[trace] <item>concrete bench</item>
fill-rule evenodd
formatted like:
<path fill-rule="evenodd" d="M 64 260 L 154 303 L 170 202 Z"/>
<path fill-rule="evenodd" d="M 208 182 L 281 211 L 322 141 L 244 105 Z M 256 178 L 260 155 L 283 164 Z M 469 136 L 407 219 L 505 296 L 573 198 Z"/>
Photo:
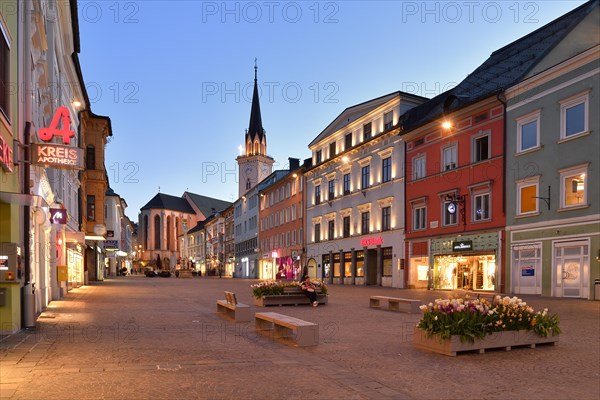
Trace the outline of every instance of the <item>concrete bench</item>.
<path fill-rule="evenodd" d="M 370 296 L 370 308 L 381 308 L 381 301 L 387 302 L 388 307 L 386 309 L 394 311 L 399 311 L 411 313 L 419 313 L 421 304 L 422 304 L 421 300 L 408 299 L 391 297 L 385 296 Z"/>
<path fill-rule="evenodd" d="M 237 322 L 247 322 L 251 321 L 251 314 L 249 306 L 238 302 L 235 293 L 231 292 L 225 291 L 226 300 L 217 300 L 217 312 L 222 313 L 232 318 Z"/>
<path fill-rule="evenodd" d="M 318 324 L 302 320 L 292 317 L 273 312 L 255 313 L 255 326 L 258 331 L 266 330 L 273 331 L 274 338 L 290 338 L 294 340 L 298 346 L 302 347 L 309 346 L 314 346 L 318 344 L 319 340 L 319 329 Z"/>

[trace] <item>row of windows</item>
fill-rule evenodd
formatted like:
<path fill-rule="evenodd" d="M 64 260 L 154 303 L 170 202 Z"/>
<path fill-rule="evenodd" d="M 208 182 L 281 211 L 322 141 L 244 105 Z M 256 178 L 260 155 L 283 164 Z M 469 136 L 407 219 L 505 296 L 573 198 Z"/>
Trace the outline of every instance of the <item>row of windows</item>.
<path fill-rule="evenodd" d="M 491 133 L 489 131 L 472 138 L 471 153 L 471 162 L 475 163 L 490 159 L 491 157 Z M 454 143 L 442 148 L 441 153 L 441 168 L 430 168 L 428 172 L 435 173 L 442 172 L 458 168 L 458 145 Z M 425 154 L 421 154 L 412 158 L 412 180 L 424 179 L 428 174 L 427 162 Z"/>
<path fill-rule="evenodd" d="M 442 215 L 442 226 L 453 226 L 458 224 L 458 216 L 465 211 L 459 207 L 471 208 L 471 222 L 483 222 L 491 220 L 491 192 L 482 192 L 484 193 L 472 194 L 469 204 L 465 204 L 461 205 L 454 201 L 446 200 L 441 200 L 440 204 Z M 427 205 L 423 203 L 417 203 L 412 205 L 412 231 L 427 230 Z"/>
<path fill-rule="evenodd" d="M 235 233 L 236 235 L 240 235 L 249 231 L 250 230 L 255 230 L 257 227 L 257 216 L 253 216 L 248 219 L 248 220 L 243 222 L 243 231 L 242 228 L 242 223 L 236 224 L 235 229 Z"/>
<path fill-rule="evenodd" d="M 589 103 L 589 94 L 585 93 L 567 99 L 560 102 L 560 121 L 559 140 L 567 140 L 587 133 L 589 129 L 588 125 Z M 516 119 L 517 125 L 517 145 L 516 152 L 519 153 L 534 150 L 542 147 L 540 130 L 541 117 L 541 109 Z"/>
<path fill-rule="evenodd" d="M 267 200 L 262 203 L 261 210 L 267 208 L 287 199 L 294 195 L 298 192 L 302 192 L 302 179 L 300 178 L 291 182 L 287 182 L 285 186 L 282 186 L 274 190 L 266 195 Z"/>
<path fill-rule="evenodd" d="M 279 211 L 272 214 L 261 219 L 261 232 L 271 228 L 274 228 L 292 221 L 294 221 L 298 218 L 302 218 L 302 203 L 298 203 Z"/>
<path fill-rule="evenodd" d="M 286 247 L 303 244 L 303 229 L 301 228 L 296 231 L 296 230 L 289 231 L 276 235 L 261 240 L 261 251 L 269 251 L 281 248 Z"/>
<path fill-rule="evenodd" d="M 352 265 L 352 251 L 343 253 L 343 258 L 340 260 L 340 253 L 337 252 L 333 253 L 333 266 L 332 268 L 334 277 L 341 277 L 342 272 L 345 278 L 354 276 L 359 277 L 364 277 L 364 250 L 355 250 L 355 274 L 353 274 Z M 382 262 L 383 260 L 382 273 L 383 276 L 392 276 L 393 266 L 392 261 L 393 251 L 393 247 L 382 248 Z M 324 266 L 330 264 L 330 255 L 325 253 L 322 257 L 322 262 Z"/>
<path fill-rule="evenodd" d="M 235 244 L 235 251 L 236 255 L 246 255 L 255 253 L 255 251 L 257 247 L 257 240 L 256 238 L 252 238 L 243 242 Z"/>
<path fill-rule="evenodd" d="M 381 231 L 388 231 L 392 229 L 391 220 L 391 206 L 381 208 Z M 368 234 L 372 232 L 370 213 L 371 212 L 367 211 L 361 213 L 361 226 L 360 235 Z M 341 237 L 346 238 L 350 237 L 353 233 L 351 230 L 351 216 L 344 216 L 342 219 L 342 233 Z M 335 220 L 334 219 L 327 221 L 327 236 L 325 240 L 333 240 L 340 237 L 336 235 L 336 227 Z M 321 241 L 321 224 L 317 222 L 314 226 L 314 242 L 317 243 Z"/>
<path fill-rule="evenodd" d="M 370 140 L 372 136 L 372 122 L 367 122 L 369 123 L 363 124 L 362 131 L 362 139 L 360 143 Z M 390 111 L 384 114 L 384 123 L 383 130 L 385 131 L 392 128 L 393 124 L 393 111 Z M 351 132 L 344 136 L 344 147 L 342 151 L 348 150 L 359 143 L 353 143 L 353 133 Z M 329 160 L 338 155 L 337 142 L 333 142 L 329 144 Z M 320 164 L 323 160 L 323 151 L 320 149 L 315 152 L 315 164 Z"/>
<path fill-rule="evenodd" d="M 392 178 L 392 161 L 390 156 L 382 160 L 381 181 L 383 183 L 389 182 Z M 365 190 L 371 187 L 371 172 L 370 165 L 366 165 L 361 168 L 360 190 Z M 342 195 L 344 196 L 348 195 L 352 192 L 351 181 L 351 173 L 347 173 L 343 175 L 342 186 Z M 327 194 L 327 201 L 332 201 L 336 196 L 335 184 L 337 180 L 333 179 L 327 182 L 328 193 Z M 321 185 L 315 186 L 314 199 L 314 204 L 316 205 L 320 204 L 322 200 L 321 195 Z"/>
<path fill-rule="evenodd" d="M 559 171 L 560 177 L 560 190 L 559 209 L 565 209 L 587 206 L 588 179 L 588 164 L 569 168 Z M 517 216 L 537 215 L 539 212 L 539 198 L 547 198 L 550 202 L 550 194 L 546 191 L 540 192 L 540 176 L 529 178 L 517 182 L 517 207 L 516 212 Z"/>

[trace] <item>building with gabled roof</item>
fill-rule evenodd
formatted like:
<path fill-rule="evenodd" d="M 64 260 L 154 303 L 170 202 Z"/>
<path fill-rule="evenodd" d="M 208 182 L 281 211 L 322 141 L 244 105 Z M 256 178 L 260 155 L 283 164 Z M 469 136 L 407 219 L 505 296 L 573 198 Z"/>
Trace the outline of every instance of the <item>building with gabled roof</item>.
<path fill-rule="evenodd" d="M 537 218 L 539 200 L 543 197 L 538 187 L 527 181 L 510 182 L 511 176 L 546 170 L 545 177 L 558 176 L 560 171 L 548 170 L 550 163 L 538 157 L 543 147 L 537 146 L 520 154 L 514 143 L 520 137 L 519 126 L 531 129 L 538 144 L 540 135 L 548 135 L 560 125 L 558 104 L 561 98 L 545 105 L 539 102 L 544 95 L 555 93 L 579 79 L 572 75 L 554 88 L 548 85 L 543 93 L 532 90 L 524 82 L 533 82 L 565 61 L 598 44 L 598 0 L 587 3 L 529 34 L 492 53 L 489 58 L 454 88 L 409 111 L 401 119 L 401 135 L 407 142 L 406 181 L 407 250 L 408 264 L 407 285 L 417 287 L 510 291 L 510 254 L 505 247 L 508 242 L 505 230 L 506 220 L 515 209 L 514 203 L 520 190 L 526 194 L 525 215 Z M 513 275 L 525 274 L 513 288 L 528 287 L 521 293 L 534 293 L 542 290 L 541 269 L 529 268 L 523 271 L 513 269 Z M 556 281 L 558 261 L 548 262 L 543 278 L 548 284 L 547 293 L 559 293 L 559 288 L 550 289 L 549 281 Z M 581 160 L 580 165 L 573 161 L 564 168 L 573 167 L 579 173 L 584 170 L 579 166 L 591 161 L 584 151 L 568 152 Z M 588 293 L 590 282 L 581 278 L 578 294 Z M 511 118 L 509 114 L 519 104 L 529 111 Z M 543 133 L 539 128 L 542 113 L 550 121 Z M 581 135 L 587 137 L 574 142 L 590 142 L 590 149 L 597 140 L 591 135 Z M 587 245 L 578 248 L 581 253 L 595 247 L 589 235 Z M 518 241 L 531 239 L 532 224 Z M 554 226 L 568 213 L 562 212 L 548 226 Z M 583 260 L 579 276 L 590 276 Z M 514 222 L 518 224 L 526 217 L 518 215 Z M 547 247 L 545 254 L 550 255 L 555 251 Z M 551 158 L 567 159 L 556 153 Z M 532 262 L 526 257 L 520 257 L 526 262 Z M 536 261 L 541 265 L 539 252 Z M 582 210 L 569 212 L 582 214 Z M 588 85 L 591 94 L 596 92 Z M 530 254 L 530 248 L 522 254 Z"/>
<path fill-rule="evenodd" d="M 506 265 L 505 277 L 507 290 L 516 294 L 535 294 L 545 296 L 582 298 L 600 300 L 600 294 L 594 280 L 600 279 L 600 188 L 598 160 L 598 150 L 600 146 L 600 78 L 600 1 L 592 0 L 541 29 L 550 31 L 554 25 L 565 28 L 553 47 L 546 50 L 543 57 L 520 81 L 505 90 L 506 104 Z"/>
<path fill-rule="evenodd" d="M 401 261 L 403 257 L 404 213 L 404 141 L 398 136 L 401 116 L 409 110 L 420 105 L 426 98 L 398 91 L 347 108 L 310 142 L 309 147 L 312 153 L 311 166 L 304 171 L 305 187 L 304 195 L 305 217 L 306 269 L 309 275 L 339 284 L 372 285 L 402 287 Z"/>
<path fill-rule="evenodd" d="M 190 227 L 197 228 L 198 224 L 217 212 L 229 207 L 231 203 L 186 191 L 181 197 L 160 193 L 156 194 L 148 203 L 141 208 L 139 218 L 139 242 L 142 246 L 141 260 L 145 265 L 152 264 L 160 257 L 162 269 L 174 270 L 183 255 L 189 257 L 193 251 L 195 257 L 198 250 L 196 242 L 191 244 L 185 240 L 181 241 L 181 236 L 189 231 Z"/>

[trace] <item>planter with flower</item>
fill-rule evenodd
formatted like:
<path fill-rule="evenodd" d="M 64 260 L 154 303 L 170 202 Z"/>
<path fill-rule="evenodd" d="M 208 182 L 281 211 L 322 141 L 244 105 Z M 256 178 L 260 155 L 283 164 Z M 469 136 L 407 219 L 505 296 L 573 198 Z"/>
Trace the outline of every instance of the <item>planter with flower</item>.
<path fill-rule="evenodd" d="M 417 347 L 443 354 L 455 356 L 457 352 L 476 350 L 482 353 L 487 349 L 494 348 L 502 348 L 509 350 L 513 347 L 526 345 L 534 348 L 537 344 L 548 343 L 557 344 L 560 335 L 559 319 L 558 315 L 549 315 L 547 309 L 537 312 L 520 299 L 516 297 L 502 297 L 497 295 L 491 303 L 483 299 L 455 298 L 441 299 L 420 307 L 424 313 L 414 332 L 413 341 Z"/>
<path fill-rule="evenodd" d="M 263 281 L 251 286 L 253 294 L 253 301 L 254 305 L 264 307 L 274 305 L 309 305 L 311 304 L 308 298 L 301 289 L 299 282 L 293 281 L 286 282 L 282 281 Z M 317 288 L 317 299 L 320 305 L 328 303 L 327 287 L 325 283 L 316 279 L 310 280 Z"/>

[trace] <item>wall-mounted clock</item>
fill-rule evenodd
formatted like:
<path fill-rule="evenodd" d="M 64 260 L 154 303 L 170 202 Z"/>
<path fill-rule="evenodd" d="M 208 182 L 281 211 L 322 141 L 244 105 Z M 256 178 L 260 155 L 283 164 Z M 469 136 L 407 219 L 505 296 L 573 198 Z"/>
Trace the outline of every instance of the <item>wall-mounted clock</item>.
<path fill-rule="evenodd" d="M 447 206 L 447 210 L 450 214 L 454 214 L 456 211 L 456 204 L 454 202 L 450 202 Z"/>

